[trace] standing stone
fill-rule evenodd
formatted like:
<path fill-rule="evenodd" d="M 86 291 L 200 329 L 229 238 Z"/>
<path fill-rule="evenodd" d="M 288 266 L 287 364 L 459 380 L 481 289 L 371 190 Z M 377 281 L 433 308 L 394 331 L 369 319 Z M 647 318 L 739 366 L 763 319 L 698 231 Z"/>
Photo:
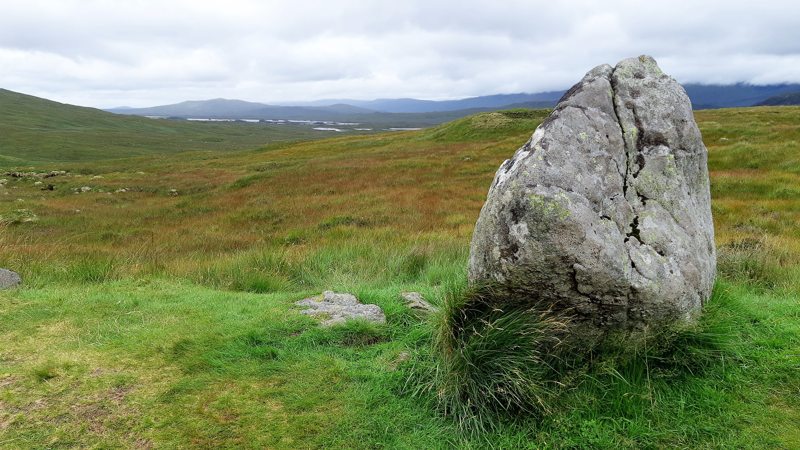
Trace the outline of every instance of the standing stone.
<path fill-rule="evenodd" d="M 0 289 L 6 289 L 15 287 L 22 283 L 21 277 L 16 273 L 12 271 L 5 269 L 0 268 Z"/>
<path fill-rule="evenodd" d="M 650 56 L 622 60 L 615 68 L 604 64 L 593 69 L 564 95 L 553 112 L 535 131 L 529 141 L 498 169 L 475 228 L 470 251 L 469 276 L 472 283 L 495 283 L 523 294 L 533 302 L 542 302 L 570 312 L 579 326 L 575 332 L 596 336 L 613 329 L 639 330 L 647 325 L 693 320 L 710 296 L 715 277 L 716 257 L 710 201 L 707 155 L 685 91 L 675 80 L 664 74 Z"/>

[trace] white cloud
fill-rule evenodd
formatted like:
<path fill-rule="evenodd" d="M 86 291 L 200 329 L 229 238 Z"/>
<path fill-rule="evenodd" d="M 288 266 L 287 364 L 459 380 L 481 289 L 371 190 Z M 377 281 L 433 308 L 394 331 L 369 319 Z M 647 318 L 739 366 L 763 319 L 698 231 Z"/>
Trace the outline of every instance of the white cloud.
<path fill-rule="evenodd" d="M 0 24 L 0 87 L 73 103 L 105 107 L 121 105 L 141 106 L 215 97 L 226 97 L 268 102 L 333 98 L 417 97 L 437 99 L 505 92 L 537 91 L 567 88 L 594 65 L 644 53 L 655 56 L 667 72 L 684 82 L 730 83 L 739 81 L 757 83 L 800 82 L 800 2 L 779 1 L 756 5 L 751 2 L 723 1 L 640 2 L 636 1 L 462 1 L 406 0 L 401 2 L 355 1 L 175 1 L 29 0 L 1 5 Z"/>

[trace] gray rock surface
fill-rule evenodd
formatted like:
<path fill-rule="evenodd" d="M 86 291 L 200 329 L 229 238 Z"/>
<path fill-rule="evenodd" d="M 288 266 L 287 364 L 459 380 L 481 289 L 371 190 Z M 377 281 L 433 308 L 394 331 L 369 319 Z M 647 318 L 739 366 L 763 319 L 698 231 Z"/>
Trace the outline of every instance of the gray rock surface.
<path fill-rule="evenodd" d="M 15 287 L 19 285 L 22 281 L 20 276 L 16 273 L 12 271 L 5 269 L 0 268 L 0 289 L 6 289 Z"/>
<path fill-rule="evenodd" d="M 347 293 L 336 293 L 329 290 L 318 296 L 304 299 L 295 303 L 296 305 L 310 308 L 300 312 L 302 313 L 323 319 L 322 326 L 330 326 L 343 324 L 349 319 L 362 319 L 371 322 L 381 324 L 386 322 L 385 314 L 379 306 L 372 304 L 362 304 L 354 295 Z"/>
<path fill-rule="evenodd" d="M 407 307 L 413 310 L 424 312 L 433 312 L 437 311 L 437 308 L 426 301 L 422 295 L 418 292 L 402 292 L 401 295 Z"/>
<path fill-rule="evenodd" d="M 474 231 L 470 252 L 469 275 L 472 283 L 496 283 L 522 291 L 533 300 L 547 302 L 571 312 L 584 332 L 596 335 L 612 329 L 639 329 L 649 324 L 693 319 L 710 296 L 715 276 L 716 261 L 707 164 L 707 152 L 693 117 L 690 101 L 682 87 L 672 78 L 664 74 L 650 56 L 623 60 L 614 67 L 603 65 L 593 69 L 563 97 L 550 116 L 535 131 L 529 141 L 498 169 Z"/>

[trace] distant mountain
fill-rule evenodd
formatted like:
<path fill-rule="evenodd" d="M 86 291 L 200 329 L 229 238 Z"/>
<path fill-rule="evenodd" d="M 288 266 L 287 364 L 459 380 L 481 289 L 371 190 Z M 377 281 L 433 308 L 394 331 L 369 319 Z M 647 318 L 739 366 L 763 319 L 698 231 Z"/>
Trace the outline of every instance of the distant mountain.
<path fill-rule="evenodd" d="M 413 117 L 406 114 L 419 114 L 414 119 L 420 118 L 425 125 L 431 124 L 429 114 L 440 114 L 444 117 L 460 117 L 477 112 L 513 108 L 552 108 L 564 92 L 558 91 L 533 94 L 503 94 L 444 101 L 424 100 L 409 98 L 369 100 L 326 100 L 290 105 L 272 105 L 239 100 L 219 99 L 192 101 L 146 108 L 114 108 L 107 111 L 122 114 L 179 118 L 228 119 L 295 120 L 311 120 L 347 122 L 352 121 L 385 123 L 394 114 L 398 114 L 397 118 L 404 122 Z"/>
<path fill-rule="evenodd" d="M 719 85 L 685 84 L 684 87 L 691 100 L 694 109 L 708 109 L 751 106 L 757 105 L 769 98 L 781 94 L 800 91 L 800 84 L 756 85 L 739 83 L 730 85 Z"/>
<path fill-rule="evenodd" d="M 341 104 L 316 107 L 281 106 L 230 99 L 212 99 L 199 101 L 187 101 L 175 104 L 141 108 L 116 108 L 107 110 L 114 113 L 131 115 L 188 118 L 233 119 L 265 119 L 276 120 L 280 119 L 293 120 L 338 120 L 342 115 L 367 114 L 375 112 L 355 106 Z"/>
<path fill-rule="evenodd" d="M 439 101 L 412 99 L 382 99 L 366 101 L 358 100 L 325 100 L 292 105 L 273 105 L 226 99 L 216 99 L 200 101 L 187 101 L 176 104 L 142 108 L 114 108 L 107 111 L 124 114 L 189 118 L 193 117 L 202 118 L 316 120 L 342 120 L 343 116 L 363 115 L 376 113 L 417 113 L 448 112 L 464 110 L 484 110 L 501 109 L 512 105 L 524 105 L 531 108 L 545 108 L 554 106 L 564 91 L 530 94 L 503 94 L 444 101 Z"/>
<path fill-rule="evenodd" d="M 146 108 L 115 108 L 108 111 L 122 114 L 184 118 L 290 120 L 338 121 L 343 122 L 353 121 L 375 123 L 387 123 L 392 119 L 410 120 L 410 116 L 389 116 L 393 114 L 422 114 L 413 120 L 421 119 L 421 123 L 428 124 L 433 120 L 425 114 L 447 113 L 444 117 L 457 117 L 480 111 L 488 111 L 513 108 L 553 108 L 565 91 L 548 91 L 537 93 L 500 94 L 441 101 L 406 98 L 390 98 L 371 100 L 333 99 L 282 105 L 275 105 L 227 99 L 217 99 L 198 101 L 188 101 L 180 103 Z M 684 85 L 695 109 L 707 109 L 752 106 L 760 104 L 773 97 L 800 92 L 800 84 L 754 85 L 740 83 L 729 85 L 690 84 Z M 793 101 L 790 96 L 788 100 L 770 100 L 775 101 Z"/>
<path fill-rule="evenodd" d="M 782 94 L 767 98 L 767 99 L 759 103 L 758 106 L 771 106 L 794 105 L 800 105 L 800 91 L 798 92 L 794 92 Z"/>
<path fill-rule="evenodd" d="M 497 109 L 506 107 L 513 104 L 527 104 L 537 108 L 545 108 L 554 106 L 558 99 L 563 95 L 564 91 L 550 91 L 552 92 L 504 94 L 491 95 L 444 101 L 422 100 L 410 98 L 390 99 L 379 99 L 366 101 L 360 100 L 323 100 L 310 103 L 309 105 L 320 106 L 332 103 L 344 103 L 380 112 L 401 113 L 414 113 L 452 111 L 467 109 Z"/>
<path fill-rule="evenodd" d="M 244 112 L 264 108 L 263 104 L 238 100 L 220 99 L 215 99 L 199 101 L 186 101 L 176 104 L 159 106 L 144 108 L 132 108 L 128 107 L 116 108 L 109 110 L 111 112 L 124 112 L 125 114 L 144 115 L 176 116 L 193 115 L 204 117 L 210 114 L 219 115 L 238 114 Z"/>

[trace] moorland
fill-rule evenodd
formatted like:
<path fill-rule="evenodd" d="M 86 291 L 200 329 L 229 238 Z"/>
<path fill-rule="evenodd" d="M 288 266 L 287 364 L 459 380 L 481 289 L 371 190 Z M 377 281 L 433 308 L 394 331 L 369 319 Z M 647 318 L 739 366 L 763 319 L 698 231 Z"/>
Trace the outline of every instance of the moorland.
<path fill-rule="evenodd" d="M 764 107 L 698 111 L 696 117 L 708 149 L 719 265 L 716 289 L 701 322 L 716 339 L 713 354 L 681 356 L 681 365 L 645 357 L 625 362 L 601 361 L 569 375 L 574 378 L 544 414 L 501 423 L 482 434 L 466 434 L 436 407 L 435 393 L 420 393 L 409 380 L 435 363 L 430 348 L 437 318 L 417 315 L 405 307 L 398 293 L 417 290 L 436 306 L 465 285 L 469 239 L 495 169 L 523 143 L 550 111 L 521 109 L 477 114 L 425 130 L 320 139 L 242 124 L 188 124 L 104 115 L 75 116 L 48 104 L 28 105 L 13 128 L 4 107 L 0 143 L 0 172 L 67 172 L 50 178 L 0 176 L 0 266 L 19 271 L 25 282 L 21 288 L 0 292 L 0 448 L 265 448 L 340 448 L 543 447 L 708 447 L 797 448 L 800 442 L 800 107 Z M 388 318 L 385 327 L 357 322 L 325 330 L 298 312 L 293 302 L 326 289 L 355 293 L 363 302 L 381 305 Z"/>

